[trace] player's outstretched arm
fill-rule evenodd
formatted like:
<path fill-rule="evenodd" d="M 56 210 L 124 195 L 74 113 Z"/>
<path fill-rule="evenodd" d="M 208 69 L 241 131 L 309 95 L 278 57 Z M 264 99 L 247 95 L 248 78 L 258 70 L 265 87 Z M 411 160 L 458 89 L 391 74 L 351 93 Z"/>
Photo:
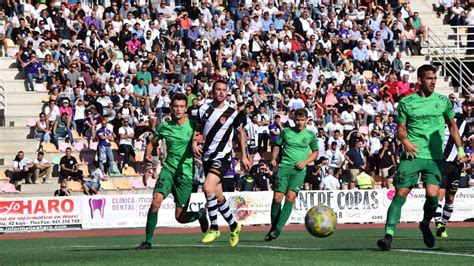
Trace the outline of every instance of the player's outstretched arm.
<path fill-rule="evenodd" d="M 459 134 L 459 130 L 455 120 L 454 118 L 451 118 L 447 123 L 450 133 L 454 140 L 458 150 L 458 154 L 457 158 L 460 162 L 464 162 L 464 161 L 466 158 L 466 154 L 464 150 L 463 143 Z"/>

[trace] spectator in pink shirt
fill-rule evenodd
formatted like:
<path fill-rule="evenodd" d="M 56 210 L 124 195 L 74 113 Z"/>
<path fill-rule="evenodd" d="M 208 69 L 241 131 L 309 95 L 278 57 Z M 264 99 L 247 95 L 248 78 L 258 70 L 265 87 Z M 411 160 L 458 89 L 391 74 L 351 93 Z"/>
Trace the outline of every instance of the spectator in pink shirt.
<path fill-rule="evenodd" d="M 132 39 L 127 42 L 127 46 L 128 50 L 131 54 L 135 54 L 136 52 L 140 47 L 141 43 L 138 39 L 138 35 L 135 33 L 132 34 Z"/>
<path fill-rule="evenodd" d="M 62 101 L 62 105 L 63 106 L 59 107 L 59 113 L 64 114 L 62 113 L 67 113 L 69 119 L 71 120 L 73 116 L 73 111 L 70 105 L 69 104 L 69 100 L 65 99 Z"/>
<path fill-rule="evenodd" d="M 399 80 L 397 85 L 399 89 L 399 95 L 404 95 L 410 90 L 410 86 L 409 77 L 406 73 L 402 78 L 400 82 Z"/>

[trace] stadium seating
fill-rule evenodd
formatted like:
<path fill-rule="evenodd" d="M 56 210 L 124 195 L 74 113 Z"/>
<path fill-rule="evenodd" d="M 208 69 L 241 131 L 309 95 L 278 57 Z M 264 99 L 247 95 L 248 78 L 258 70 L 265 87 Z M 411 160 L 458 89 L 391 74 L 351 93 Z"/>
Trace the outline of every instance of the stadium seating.
<path fill-rule="evenodd" d="M 31 117 L 27 119 L 26 126 L 29 127 L 35 127 L 36 125 L 37 118 L 33 117 Z"/>
<path fill-rule="evenodd" d="M 51 96 L 46 95 L 47 89 L 44 83 L 35 85 L 35 89 L 38 93 L 24 92 L 23 73 L 18 74 L 15 68 L 17 63 L 11 58 L 3 58 L 4 68 L 9 68 L 2 77 L 8 88 L 9 100 L 9 107 L 5 123 L 11 127 L 17 125 L 21 125 L 21 134 L 11 134 L 11 137 L 6 138 L 2 128 L 0 128 L 0 133 L 5 144 L 21 136 L 22 141 L 26 135 L 33 140 L 32 135 L 32 131 L 38 118 L 37 115 L 41 110 L 39 100 L 46 103 Z M 134 161 L 129 164 L 133 166 L 123 170 L 123 176 L 121 173 L 111 174 L 112 177 L 126 176 L 127 178 L 132 177 L 136 179 L 129 178 L 129 185 L 132 187 L 140 187 L 139 175 L 145 171 L 143 162 L 143 152 L 141 152 L 142 141 L 136 141 L 134 146 L 137 155 Z M 87 143 L 83 138 L 72 145 L 76 159 L 80 162 L 78 154 L 80 153 L 80 157 L 86 164 L 79 167 L 87 175 L 89 174 L 87 164 L 92 163 L 95 159 L 98 142 L 90 142 L 91 151 L 87 149 Z M 59 145 L 59 150 L 51 143 L 45 143 L 41 146 L 46 153 L 46 158 L 54 164 L 57 170 L 59 161 L 64 154 L 65 149 L 71 145 L 62 140 Z M 424 56 L 414 56 L 408 57 L 403 54 L 403 63 L 409 62 L 416 67 L 428 61 Z M 3 145 L 1 149 L 2 159 L 6 161 L 5 166 L 11 167 L 11 163 L 14 153 L 6 152 Z M 422 10 L 421 6 L 426 6 L 425 1 L 411 1 L 415 4 L 414 11 L 419 11 L 422 17 L 431 12 L 430 10 Z M 5 39 L 9 48 L 8 55 L 13 56 L 19 51 L 19 47 L 10 39 Z M 440 86 L 445 91 L 451 92 L 452 89 L 448 79 L 438 79 Z M 31 145 L 27 150 L 22 148 L 30 159 L 34 159 L 36 149 L 38 145 Z M 365 70 L 362 74 L 365 79 L 369 79 L 376 74 L 377 70 Z M 115 47 L 115 63 L 124 57 L 124 52 Z M 269 161 L 272 153 L 264 153 L 255 157 L 255 164 L 261 158 Z M 321 74 L 326 78 L 332 78 L 333 73 L 325 68 Z M 378 177 L 373 177 L 376 187 L 380 186 L 383 180 Z M 61 45 L 72 46 L 71 41 L 61 39 Z M 225 68 L 219 74 L 228 76 L 233 75 L 229 69 L 229 74 Z M 8 180 L 3 170 L 0 172 L 0 180 Z M 285 59 L 287 65 L 296 66 L 297 62 L 292 61 Z M 430 28 L 433 23 L 436 24 L 433 17 L 427 24 Z M 153 187 L 156 180 L 150 179 L 148 185 Z M 112 148 L 116 154 L 117 144 L 113 141 Z M 104 12 L 105 8 L 99 5 L 98 12 Z M 282 115 L 282 122 L 287 121 L 287 115 Z M 352 49 L 344 50 L 344 54 L 352 53 Z M 79 139 L 77 132 L 73 132 L 74 139 Z M 365 127 L 360 127 L 358 132 L 365 132 Z M 120 161 L 121 157 L 115 156 L 115 162 Z M 41 4 L 39 6 L 40 10 L 48 6 Z M 462 33 L 467 29 L 461 28 L 457 32 Z M 216 10 L 222 10 L 223 6 L 217 6 Z M 416 79 L 416 75 L 413 75 L 410 80 L 412 81 Z M 24 125 L 30 127 L 28 133 Z M 390 60 L 393 60 L 393 56 L 390 56 Z M 171 15 L 175 18 L 175 13 Z M 114 183 L 113 178 L 110 182 Z M 38 9 L 37 5 L 33 7 Z M 211 69 L 215 67 L 211 65 Z M 26 191 L 22 190 L 22 194 Z M 13 73 L 16 75 L 9 75 Z"/>
<path fill-rule="evenodd" d="M 134 179 L 136 180 L 133 180 L 132 185 L 134 189 L 146 189 L 149 187 L 145 186 L 144 187 L 143 181 L 138 179 Z"/>
<path fill-rule="evenodd" d="M 157 181 L 157 179 L 149 178 L 147 181 L 147 186 L 148 188 L 152 188 L 152 190 L 155 186 Z"/>
<path fill-rule="evenodd" d="M 53 143 L 44 143 L 43 146 L 43 151 L 46 153 L 58 153 L 59 151 L 55 146 Z"/>
<path fill-rule="evenodd" d="M 3 171 L 0 171 L 0 180 L 8 180 L 10 179 L 6 176 L 5 171 L 1 170 Z"/>
<path fill-rule="evenodd" d="M 102 181 L 101 184 L 101 189 L 104 190 L 115 190 L 117 189 L 113 182 L 109 179 L 110 180 Z"/>
<path fill-rule="evenodd" d="M 39 93 L 47 93 L 48 91 L 48 90 L 44 84 L 43 83 L 39 84 L 38 83 L 34 84 L 34 90 Z"/>
<path fill-rule="evenodd" d="M 5 193 L 18 193 L 21 192 L 16 189 L 14 184 L 8 183 L 4 183 L 1 188 L 2 192 Z"/>
<path fill-rule="evenodd" d="M 115 186 L 118 188 L 116 189 L 123 190 L 129 190 L 133 188 L 129 183 L 127 179 L 116 179 L 118 180 L 114 180 Z"/>
<path fill-rule="evenodd" d="M 117 143 L 113 142 L 111 142 L 111 149 L 114 150 L 118 150 L 118 146 Z"/>
<path fill-rule="evenodd" d="M 84 176 L 89 176 L 89 169 L 88 165 L 84 164 L 80 164 L 79 166 L 79 170 L 81 170 L 82 171 Z"/>
<path fill-rule="evenodd" d="M 81 183 L 76 181 L 68 181 L 67 185 L 70 190 L 75 192 L 79 192 L 83 190 Z"/>
<path fill-rule="evenodd" d="M 374 185 L 374 189 L 381 189 L 382 187 L 383 181 L 384 181 L 382 177 L 377 175 L 373 175 L 375 176 L 372 176 L 372 180 Z"/>

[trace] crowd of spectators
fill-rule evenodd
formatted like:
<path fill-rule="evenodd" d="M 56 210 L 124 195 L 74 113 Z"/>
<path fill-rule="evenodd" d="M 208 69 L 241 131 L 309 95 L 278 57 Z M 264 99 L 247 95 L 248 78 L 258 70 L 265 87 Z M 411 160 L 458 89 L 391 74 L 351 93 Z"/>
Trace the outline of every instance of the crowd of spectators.
<path fill-rule="evenodd" d="M 228 83 L 228 104 L 245 112 L 248 118 L 246 127 L 248 151 L 256 166 L 248 173 L 240 173 L 237 157 L 228 177 L 229 190 L 271 190 L 272 171 L 265 160 L 281 129 L 293 125 L 292 112 L 303 107 L 309 114 L 308 129 L 318 135 L 320 151 L 318 160 L 308 169 L 306 189 L 353 189 L 356 183 L 359 188 L 373 188 L 373 182 L 367 183 L 367 177 L 381 176 L 381 186 L 390 187 L 400 148 L 395 137 L 397 116 L 396 107 L 400 99 L 417 91 L 415 68 L 406 57 L 420 54 L 427 40 L 427 32 L 419 13 L 411 9 L 407 1 L 284 0 L 242 1 L 176 1 L 172 10 L 169 0 L 135 1 L 113 1 L 106 7 L 103 2 L 47 1 L 45 5 L 33 0 L 22 4 L 9 1 L 0 17 L 5 26 L 4 35 L 19 45 L 18 62 L 24 72 L 27 90 L 34 90 L 35 83 L 45 83 L 51 97 L 36 123 L 36 136 L 43 142 L 53 142 L 57 147 L 64 136 L 72 144 L 79 139 L 86 139 L 89 148 L 97 150 L 98 167 L 106 174 L 113 170 L 114 158 L 111 147 L 115 141 L 124 155 L 123 167 L 127 169 L 129 156 L 134 156 L 134 141 L 149 139 L 155 125 L 170 117 L 170 98 L 174 93 L 183 92 L 188 96 L 189 119 L 196 119 L 199 106 L 212 100 L 211 85 L 214 80 L 223 79 Z M 462 104 L 453 93 L 451 97 L 457 117 L 463 119 L 473 111 L 468 98 Z M 262 160 L 253 160 L 257 153 Z M 154 156 L 163 155 L 159 149 Z"/>

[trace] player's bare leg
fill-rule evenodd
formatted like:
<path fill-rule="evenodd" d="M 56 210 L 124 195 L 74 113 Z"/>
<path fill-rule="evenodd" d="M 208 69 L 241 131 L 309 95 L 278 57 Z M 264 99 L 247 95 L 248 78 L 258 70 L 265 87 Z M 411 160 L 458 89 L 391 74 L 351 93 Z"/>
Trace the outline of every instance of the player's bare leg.
<path fill-rule="evenodd" d="M 147 215 L 146 232 L 146 238 L 145 240 L 140 246 L 136 247 L 136 250 L 146 250 L 151 249 L 151 244 L 153 237 L 154 230 L 155 230 L 158 218 L 158 212 L 164 199 L 164 195 L 158 192 L 154 192 L 156 193 L 153 193 L 153 199 L 149 210 Z"/>

